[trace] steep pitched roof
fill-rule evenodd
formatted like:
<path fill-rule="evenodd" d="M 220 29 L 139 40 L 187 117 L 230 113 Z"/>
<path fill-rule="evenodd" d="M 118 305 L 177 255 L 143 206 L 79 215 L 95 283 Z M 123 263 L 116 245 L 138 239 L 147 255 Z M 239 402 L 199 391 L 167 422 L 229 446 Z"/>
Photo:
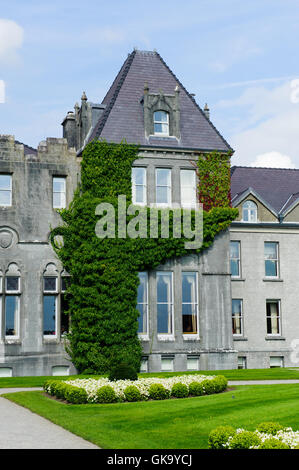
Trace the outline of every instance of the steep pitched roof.
<path fill-rule="evenodd" d="M 299 169 L 286 169 L 270 168 L 234 166 L 231 170 L 231 188 L 232 202 L 241 196 L 247 189 L 251 188 L 278 213 L 284 212 L 298 199 L 299 185 Z"/>
<path fill-rule="evenodd" d="M 24 147 L 24 154 L 27 155 L 32 154 L 36 155 L 37 153 L 37 149 L 36 149 L 25 144 L 19 141 L 15 140 L 15 143 L 18 144 L 22 144 Z"/>
<path fill-rule="evenodd" d="M 186 149 L 214 150 L 227 151 L 233 150 L 210 121 L 191 95 L 187 91 L 163 60 L 157 52 L 134 50 L 125 61 L 102 103 L 106 105 L 105 111 L 91 133 L 89 140 L 101 138 L 111 142 L 119 142 L 124 139 L 129 143 L 135 143 L 143 146 L 164 147 L 170 147 Z M 158 93 L 160 89 L 166 94 L 173 94 L 176 86 L 180 87 L 181 136 L 180 140 L 163 138 L 146 138 L 144 129 L 143 110 L 141 101 L 144 93 L 144 86 L 147 81 L 150 93 Z"/>

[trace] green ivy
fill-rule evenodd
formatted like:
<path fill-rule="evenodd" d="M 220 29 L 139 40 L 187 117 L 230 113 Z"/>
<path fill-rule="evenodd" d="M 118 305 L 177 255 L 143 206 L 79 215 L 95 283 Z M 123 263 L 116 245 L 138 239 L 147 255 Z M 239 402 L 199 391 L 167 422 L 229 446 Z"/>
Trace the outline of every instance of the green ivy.
<path fill-rule="evenodd" d="M 103 202 L 111 204 L 115 208 L 117 222 L 118 195 L 127 195 L 127 207 L 131 202 L 131 170 L 133 162 L 139 157 L 137 146 L 124 143 L 113 144 L 102 141 L 94 141 L 87 145 L 83 153 L 81 168 L 81 183 L 69 208 L 60 212 L 64 224 L 52 230 L 51 235 L 52 245 L 65 268 L 71 276 L 72 281 L 68 289 L 70 296 L 69 311 L 71 318 L 71 331 L 68 336 L 68 345 L 67 350 L 74 364 L 80 373 L 108 373 L 113 364 L 128 361 L 139 371 L 142 352 L 142 347 L 137 333 L 138 329 L 137 291 L 139 283 L 138 272 L 152 269 L 169 259 L 190 254 L 191 250 L 184 247 L 186 239 L 172 237 L 173 214 L 170 212 L 170 238 L 107 238 L 101 239 L 96 236 L 95 228 L 99 218 L 95 213 L 96 206 Z M 216 235 L 221 231 L 227 229 L 231 222 L 237 215 L 237 210 L 227 207 L 215 207 L 208 212 L 203 212 L 203 245 L 193 252 L 198 253 L 211 245 Z M 63 245 L 58 246 L 55 242 L 55 235 L 63 235 Z M 194 210 L 191 218 L 194 226 Z M 128 222 L 133 216 L 126 216 Z"/>

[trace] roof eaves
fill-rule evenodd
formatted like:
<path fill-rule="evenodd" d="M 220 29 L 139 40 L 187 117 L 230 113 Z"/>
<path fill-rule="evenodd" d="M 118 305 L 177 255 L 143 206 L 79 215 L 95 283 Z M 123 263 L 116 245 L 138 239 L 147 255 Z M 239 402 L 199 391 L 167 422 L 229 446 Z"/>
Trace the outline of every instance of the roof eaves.
<path fill-rule="evenodd" d="M 279 214 L 268 202 L 264 200 L 264 198 L 257 193 L 253 188 L 250 187 L 248 188 L 240 194 L 236 201 L 234 201 L 234 207 L 238 205 L 250 194 L 251 194 L 257 199 L 271 212 L 277 217 L 279 216 Z"/>

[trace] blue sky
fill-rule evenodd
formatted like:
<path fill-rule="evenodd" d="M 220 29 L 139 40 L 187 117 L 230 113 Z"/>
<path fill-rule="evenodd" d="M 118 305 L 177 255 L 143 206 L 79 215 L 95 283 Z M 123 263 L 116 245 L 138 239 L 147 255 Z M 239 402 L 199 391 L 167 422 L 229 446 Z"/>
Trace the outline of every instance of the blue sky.
<path fill-rule="evenodd" d="M 209 105 L 212 121 L 235 150 L 232 164 L 299 167 L 299 72 L 298 68 L 299 20 L 299 0 L 252 0 L 246 3 L 239 0 L 198 0 L 176 1 L 114 0 L 110 2 L 99 0 L 72 1 L 0 0 L 0 134 L 14 134 L 17 139 L 35 147 L 47 137 L 62 137 L 61 123 L 65 115 L 80 98 L 84 89 L 90 101 L 101 102 L 127 55 L 135 47 L 144 50 L 157 50 L 184 85 L 195 97 L 200 106 Z M 1 95 L 1 84 L 5 83 L 5 103 Z"/>

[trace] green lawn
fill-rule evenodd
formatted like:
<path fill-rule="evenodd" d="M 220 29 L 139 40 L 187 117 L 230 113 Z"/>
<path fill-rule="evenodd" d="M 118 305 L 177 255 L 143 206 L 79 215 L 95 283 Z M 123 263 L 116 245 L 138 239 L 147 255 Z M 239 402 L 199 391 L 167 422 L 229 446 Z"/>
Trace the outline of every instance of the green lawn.
<path fill-rule="evenodd" d="M 183 399 L 102 405 L 71 405 L 62 403 L 46 396 L 41 392 L 21 392 L 4 395 L 9 399 L 23 406 L 103 448 L 122 449 L 203 449 L 207 447 L 208 433 L 217 426 L 227 424 L 253 430 L 257 424 L 263 421 L 279 421 L 282 425 L 291 426 L 295 430 L 299 430 L 299 384 L 286 385 L 264 385 L 238 386 L 231 390 L 222 394 Z"/>
<path fill-rule="evenodd" d="M 177 375 L 188 374 L 223 375 L 227 377 L 228 380 L 250 380 L 283 379 L 299 379 L 299 368 L 271 368 L 266 369 L 244 369 L 209 371 L 183 372 L 178 372 L 148 373 L 140 374 L 140 376 L 145 377 L 155 376 L 166 377 Z M 71 378 L 71 376 L 55 377 L 51 376 L 34 376 L 30 377 L 16 377 L 0 378 L 0 388 L 15 387 L 42 387 L 45 381 L 50 378 L 61 379 L 65 380 Z M 89 376 L 77 375 L 72 377 L 76 378 L 91 377 Z"/>

